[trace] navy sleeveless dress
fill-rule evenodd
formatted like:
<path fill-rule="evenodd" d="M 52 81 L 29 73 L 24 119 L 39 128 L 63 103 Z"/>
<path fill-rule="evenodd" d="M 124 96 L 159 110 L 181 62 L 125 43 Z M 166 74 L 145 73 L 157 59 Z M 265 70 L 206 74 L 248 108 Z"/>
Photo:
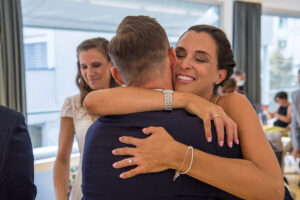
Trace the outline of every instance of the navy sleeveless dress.
<path fill-rule="evenodd" d="M 287 112 L 288 106 L 280 106 L 277 113 L 281 115 L 282 115 L 286 116 L 287 114 Z M 284 127 L 282 128 L 284 128 L 288 126 L 288 123 L 286 123 L 278 119 L 274 122 L 274 126 Z"/>

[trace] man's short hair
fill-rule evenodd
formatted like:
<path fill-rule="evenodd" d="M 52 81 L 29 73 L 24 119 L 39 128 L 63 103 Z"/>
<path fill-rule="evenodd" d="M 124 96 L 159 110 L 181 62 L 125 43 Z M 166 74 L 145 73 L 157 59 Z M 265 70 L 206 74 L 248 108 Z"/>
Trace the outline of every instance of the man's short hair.
<path fill-rule="evenodd" d="M 281 99 L 288 99 L 288 95 L 287 92 L 283 91 L 279 91 L 281 92 L 276 93 L 275 98 L 274 98 L 276 102 L 276 98 Z"/>
<path fill-rule="evenodd" d="M 116 35 L 111 40 L 108 47 L 109 54 L 115 67 L 118 69 L 126 85 L 141 85 L 151 80 L 155 76 L 161 76 L 164 69 L 164 65 L 168 54 L 168 50 L 170 46 L 166 33 L 162 26 L 153 18 L 146 16 L 126 16 L 117 28 Z"/>

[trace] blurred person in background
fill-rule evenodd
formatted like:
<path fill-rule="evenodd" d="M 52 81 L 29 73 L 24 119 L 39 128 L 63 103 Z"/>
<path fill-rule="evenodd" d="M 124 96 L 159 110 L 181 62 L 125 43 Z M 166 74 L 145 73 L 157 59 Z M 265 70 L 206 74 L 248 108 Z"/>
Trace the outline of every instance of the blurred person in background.
<path fill-rule="evenodd" d="M 230 79 L 225 82 L 224 83 L 222 87 L 221 88 L 221 94 L 226 94 L 235 93 L 236 88 L 237 86 L 236 81 L 232 78 Z"/>
<path fill-rule="evenodd" d="M 297 90 L 292 93 L 292 113 L 291 132 L 291 138 L 293 145 L 293 151 L 292 153 L 295 159 L 300 156 L 300 88 L 297 89 Z M 300 85 L 300 68 L 298 71 L 298 81 Z"/>
<path fill-rule="evenodd" d="M 97 119 L 93 116 L 88 114 L 83 107 L 83 100 L 89 92 L 117 86 L 117 84 L 111 76 L 110 69 L 111 71 L 112 63 L 107 52 L 108 40 L 101 38 L 94 38 L 83 41 L 77 48 L 77 67 L 76 84 L 80 91 L 79 94 L 66 98 L 61 112 L 61 116 L 59 140 L 59 147 L 57 156 L 54 167 L 54 185 L 57 200 L 67 200 L 69 178 L 70 160 L 74 138 L 75 135 L 79 148 L 80 154 L 80 160 L 75 182 L 70 193 L 70 200 L 81 200 L 82 196 L 81 185 L 81 181 L 82 177 L 81 172 L 81 164 L 83 149 L 85 141 L 85 137 L 88 127 Z"/>
<path fill-rule="evenodd" d="M 233 76 L 233 78 L 236 82 L 237 86 L 235 91 L 242 94 L 245 94 L 245 87 L 244 87 L 246 79 L 246 76 L 244 72 L 237 70 L 236 70 L 233 75 L 232 78 Z"/>
<path fill-rule="evenodd" d="M 276 118 L 276 120 L 273 125 L 274 126 L 266 129 L 265 128 L 265 133 L 275 153 L 280 164 L 282 169 L 283 169 L 284 164 L 283 159 L 282 159 L 286 151 L 288 151 L 288 147 L 283 147 L 282 139 L 281 141 L 282 136 L 288 136 L 290 127 L 289 126 L 290 123 L 292 118 L 291 114 L 292 106 L 290 102 L 288 100 L 288 96 L 287 92 L 283 91 L 281 91 L 276 94 L 274 98 L 275 102 L 277 102 L 279 106 L 276 110 L 275 112 L 271 113 L 269 112 L 268 114 L 270 118 Z"/>
<path fill-rule="evenodd" d="M 274 99 L 277 104 L 278 102 L 279 106 L 274 113 L 269 113 L 269 117 L 272 118 L 276 117 L 278 119 L 274 122 L 274 126 L 286 128 L 291 122 L 292 116 L 292 105 L 288 100 L 288 96 L 287 92 L 283 91 L 281 91 L 276 94 Z"/>

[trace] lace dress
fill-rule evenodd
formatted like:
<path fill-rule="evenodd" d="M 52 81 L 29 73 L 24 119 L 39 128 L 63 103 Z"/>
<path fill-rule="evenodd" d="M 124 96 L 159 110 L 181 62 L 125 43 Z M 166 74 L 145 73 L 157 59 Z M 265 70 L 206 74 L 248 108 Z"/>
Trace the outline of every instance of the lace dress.
<path fill-rule="evenodd" d="M 82 178 L 82 173 L 81 168 L 83 151 L 85 140 L 85 136 L 87 131 L 89 127 L 93 122 L 92 117 L 88 114 L 87 113 L 81 105 L 80 98 L 80 94 L 77 94 L 77 95 L 66 98 L 63 107 L 61 111 L 61 117 L 69 117 L 73 118 L 73 122 L 75 130 L 75 134 L 77 142 L 79 147 L 80 155 L 80 160 L 78 168 L 78 171 L 76 175 L 76 179 L 71 192 L 69 200 L 81 200 L 82 196 L 81 186 Z"/>

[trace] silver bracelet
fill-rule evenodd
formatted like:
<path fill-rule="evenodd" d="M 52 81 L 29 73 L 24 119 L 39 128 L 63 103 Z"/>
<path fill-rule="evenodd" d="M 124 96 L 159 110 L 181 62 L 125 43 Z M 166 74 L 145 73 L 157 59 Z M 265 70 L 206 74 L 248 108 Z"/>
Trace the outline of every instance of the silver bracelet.
<path fill-rule="evenodd" d="M 178 169 L 180 170 L 175 170 L 175 175 L 174 173 L 173 181 L 174 181 L 182 174 L 186 174 L 190 171 L 193 161 L 194 157 L 193 150 L 194 150 L 192 146 L 188 146 L 183 162 L 180 168 Z M 189 151 L 190 149 L 191 151 L 191 158 L 189 166 L 187 170 L 183 172 L 180 171 L 182 168 L 184 164 Z"/>
<path fill-rule="evenodd" d="M 164 90 L 162 91 L 164 95 L 164 103 L 165 107 L 164 110 L 167 111 L 172 111 L 173 109 L 173 103 L 172 98 L 173 90 L 171 90 L 167 89 L 169 90 Z"/>

